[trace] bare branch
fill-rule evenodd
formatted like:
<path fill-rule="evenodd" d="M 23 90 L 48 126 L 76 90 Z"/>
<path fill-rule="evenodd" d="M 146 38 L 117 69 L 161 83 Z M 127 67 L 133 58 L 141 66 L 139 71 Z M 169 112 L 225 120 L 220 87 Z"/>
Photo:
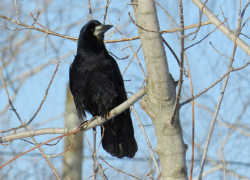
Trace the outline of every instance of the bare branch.
<path fill-rule="evenodd" d="M 240 38 L 237 36 L 235 36 L 235 33 L 230 30 L 227 26 L 223 24 L 224 25 L 218 26 L 223 22 L 219 20 L 219 18 L 210 11 L 206 5 L 205 7 L 204 4 L 201 0 L 192 0 L 193 3 L 201 10 L 203 7 L 204 6 L 203 13 L 206 15 L 210 22 L 216 26 L 216 27 L 219 26 L 219 30 L 223 33 L 233 42 L 236 40 L 236 45 L 240 47 L 247 55 L 250 55 L 250 46 Z"/>
<path fill-rule="evenodd" d="M 144 88 L 142 88 L 126 101 L 121 104 L 109 112 L 109 115 L 105 118 L 98 116 L 99 117 L 94 117 L 90 120 L 88 122 L 90 123 L 88 123 L 82 127 L 83 131 L 85 131 L 92 128 L 102 124 L 108 120 L 109 120 L 121 113 L 132 105 L 143 96 L 144 96 L 146 92 Z M 48 128 L 31 131 L 20 133 L 10 135 L 2 137 L 0 137 L 0 143 L 8 142 L 14 140 L 27 137 L 31 137 L 39 135 L 48 134 L 65 134 L 75 132 L 75 130 L 79 127 L 74 127 L 70 128 Z"/>
<path fill-rule="evenodd" d="M 203 38 L 199 41 L 185 48 L 185 50 L 186 50 L 197 44 L 201 42 L 205 39 L 211 34 L 214 32 L 215 32 L 215 30 L 221 26 L 223 24 L 225 24 L 223 23 L 228 20 L 226 19 L 224 19 L 226 20 L 224 21 L 212 31 L 209 33 Z"/>
<path fill-rule="evenodd" d="M 31 26 L 20 22 L 14 20 L 8 17 L 4 16 L 0 14 L 0 17 L 7 20 L 19 25 L 26 27 L 27 29 L 31 29 L 36 30 L 42 32 L 46 34 L 50 34 L 56 36 L 62 37 L 66 39 L 69 39 L 73 41 L 77 42 L 77 39 L 79 38 L 76 38 L 64 35 L 59 34 L 54 32 L 50 30 L 45 30 Z"/>
<path fill-rule="evenodd" d="M 221 134 L 219 132 L 220 139 L 220 143 L 221 147 L 220 150 L 221 148 L 222 158 L 223 166 L 224 176 L 224 180 L 226 180 L 226 167 L 224 153 L 223 146 L 221 138 Z"/>
<path fill-rule="evenodd" d="M 134 113 L 139 124 L 139 126 L 141 129 L 147 143 L 149 150 L 150 153 L 152 158 L 155 165 L 156 170 L 159 176 L 161 173 L 157 162 L 152 148 L 146 132 L 142 123 L 138 114 L 137 113 L 137 112 L 133 105 L 132 104 L 131 108 Z"/>
<path fill-rule="evenodd" d="M 175 116 L 179 110 L 180 105 L 179 103 L 181 95 L 181 92 L 183 80 L 183 76 L 184 68 L 183 69 L 184 55 L 185 51 L 184 46 L 184 40 L 185 36 L 184 31 L 184 26 L 183 9 L 182 0 L 179 0 L 180 17 L 181 27 L 181 37 L 180 44 L 181 48 L 180 55 L 180 71 L 179 75 L 178 88 L 176 96 L 176 98 L 174 106 L 173 113 L 171 117 L 171 123 L 173 126 Z"/>
<path fill-rule="evenodd" d="M 0 17 L 16 24 L 26 27 L 27 29 L 31 29 L 36 30 L 42 32 L 46 34 L 50 34 L 55 36 L 62 37 L 66 39 L 73 40 L 71 41 L 77 42 L 78 40 L 78 38 L 70 36 L 64 35 L 57 33 L 54 32 L 50 30 L 49 31 L 38 28 L 31 26 L 28 25 L 14 20 L 10 18 L 0 14 Z M 124 39 L 108 40 L 104 41 L 104 43 L 112 43 L 117 42 L 130 41 L 139 39 L 139 36 L 135 36 L 137 37 L 123 38 Z M 181 30 L 181 28 L 172 28 L 174 29 L 163 30 L 162 33 L 173 33 Z M 184 27 L 185 31 L 187 29 L 191 29 L 199 26 L 199 24 L 195 24 L 191 25 Z M 201 26 L 206 26 L 204 25 L 212 24 L 208 21 L 206 21 L 202 23 L 201 22 Z"/>
<path fill-rule="evenodd" d="M 180 106 L 182 106 L 188 103 L 197 98 L 206 92 L 218 83 L 227 76 L 230 72 L 235 71 L 236 71 L 240 70 L 244 68 L 250 64 L 250 61 L 248 62 L 244 65 L 238 68 L 231 68 L 222 76 L 215 82 L 207 88 L 206 88 L 201 92 L 192 98 L 189 99 L 181 103 Z"/>
<path fill-rule="evenodd" d="M 28 129 L 25 125 L 25 124 L 20 117 L 13 105 L 10 99 L 6 84 L 4 79 L 3 76 L 1 69 L 0 67 L 0 73 L 4 86 L 9 102 L 10 105 L 12 109 L 18 118 L 22 125 L 26 131 L 30 131 Z M 55 168 L 53 166 L 49 160 L 46 156 L 44 152 L 41 148 L 42 147 L 38 147 L 39 150 L 42 154 L 45 159 L 52 170 L 52 171 L 58 180 L 60 179 L 57 173 Z M 58 63 L 55 71 L 52 77 L 52 79 L 49 85 L 49 87 L 52 82 L 60 64 L 61 63 Z M 35 144 L 36 145 L 38 144 L 34 137 L 31 137 L 33 141 Z"/>
<path fill-rule="evenodd" d="M 103 157 L 98 156 L 101 160 L 105 162 L 107 165 L 116 170 L 120 172 L 130 176 L 136 179 L 140 179 L 138 178 L 137 177 L 125 172 L 120 170 L 120 169 L 115 168 L 112 166 L 102 158 Z"/>
<path fill-rule="evenodd" d="M 209 132 L 207 136 L 205 147 L 203 152 L 201 166 L 199 174 L 199 179 L 201 180 L 203 172 L 206 159 L 208 149 L 210 142 L 210 141 L 214 127 L 214 125 L 216 121 L 217 117 L 224 95 L 227 85 L 230 73 L 230 71 L 227 76 L 226 76 L 222 86 L 220 95 L 219 99 L 217 103 L 216 109 L 213 116 L 210 127 Z M 231 56 L 229 65 L 228 69 L 230 70 L 232 67 L 233 62 L 234 60 L 235 54 L 237 47 L 236 42 L 237 38 L 239 35 L 240 34 L 241 20 L 240 13 L 241 5 L 240 3 L 239 10 L 239 15 L 238 19 L 236 32 L 235 34 L 233 51 Z M 241 4 L 241 1 L 240 2 Z"/>

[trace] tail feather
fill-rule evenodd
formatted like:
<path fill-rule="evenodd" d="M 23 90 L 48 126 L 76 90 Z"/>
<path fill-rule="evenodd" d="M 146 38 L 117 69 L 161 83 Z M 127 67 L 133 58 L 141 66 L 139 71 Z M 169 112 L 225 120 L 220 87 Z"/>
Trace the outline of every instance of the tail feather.
<path fill-rule="evenodd" d="M 113 156 L 120 158 L 126 157 L 133 158 L 138 149 L 136 141 L 134 137 L 134 131 L 130 114 L 126 114 L 125 112 L 117 116 L 112 120 L 105 123 L 104 124 L 104 135 L 102 141 L 102 145 L 105 150 Z"/>

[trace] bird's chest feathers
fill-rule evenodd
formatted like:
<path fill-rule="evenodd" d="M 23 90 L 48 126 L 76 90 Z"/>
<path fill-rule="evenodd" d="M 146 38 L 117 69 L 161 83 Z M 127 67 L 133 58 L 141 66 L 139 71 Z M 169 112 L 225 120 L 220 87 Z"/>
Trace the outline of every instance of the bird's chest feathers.
<path fill-rule="evenodd" d="M 106 73 L 112 72 L 113 70 L 113 66 L 111 61 L 107 58 L 101 54 L 96 54 L 98 55 L 92 56 L 94 57 L 86 56 L 82 59 L 81 67 L 78 68 L 80 69 L 84 69 L 84 73 L 94 73 L 106 71 Z"/>

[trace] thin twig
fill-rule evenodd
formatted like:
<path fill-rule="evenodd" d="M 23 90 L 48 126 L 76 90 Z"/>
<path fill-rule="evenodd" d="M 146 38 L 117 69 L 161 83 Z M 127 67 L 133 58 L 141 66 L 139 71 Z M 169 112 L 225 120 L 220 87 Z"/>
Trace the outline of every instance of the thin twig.
<path fill-rule="evenodd" d="M 179 0 L 180 17 L 181 26 L 182 30 L 180 31 L 181 33 L 181 37 L 180 44 L 181 48 L 180 57 L 180 71 L 179 75 L 178 88 L 175 102 L 173 112 L 171 118 L 171 123 L 173 126 L 175 116 L 177 112 L 178 110 L 179 112 L 179 102 L 181 95 L 181 91 L 183 80 L 183 74 L 184 70 L 183 65 L 185 49 L 184 48 L 184 40 L 185 36 L 184 31 L 184 24 L 183 13 L 183 9 L 182 0 Z"/>
<path fill-rule="evenodd" d="M 226 77 L 223 83 L 223 84 L 220 95 L 213 117 L 210 127 L 206 142 L 205 147 L 203 152 L 201 166 L 199 174 L 199 180 L 201 180 L 203 172 L 206 159 L 208 149 L 209 145 L 213 130 L 215 122 L 216 122 L 217 117 L 222 101 L 227 85 L 227 83 L 229 78 L 230 72 Z M 241 12 L 240 14 L 241 6 L 241 0 L 239 2 L 239 12 L 237 26 L 235 36 L 234 46 L 232 54 L 230 59 L 229 68 L 230 70 L 232 67 L 232 66 L 234 59 L 236 51 L 237 46 L 236 44 L 236 40 L 240 33 L 241 21 Z"/>
<path fill-rule="evenodd" d="M 237 38 L 236 45 L 240 47 L 247 55 L 250 55 L 250 46 L 240 38 L 237 36 L 235 36 L 235 33 L 225 25 L 223 25 L 219 27 L 219 30 L 225 35 L 233 42 L 235 41 L 235 38 Z M 204 3 L 200 0 L 192 0 L 192 1 L 200 10 L 204 7 L 203 13 L 208 17 L 210 22 L 216 26 L 219 26 L 222 22 L 217 16 L 210 11 L 208 7 L 204 6 Z"/>
<path fill-rule="evenodd" d="M 221 4 L 220 6 L 220 10 L 221 8 L 222 15 L 225 21 L 225 19 L 226 19 L 223 11 L 221 7 Z M 227 27 L 230 28 L 228 22 L 226 20 Z"/>
<path fill-rule="evenodd" d="M 243 24 L 241 28 L 241 31 L 243 29 L 245 25 L 248 21 L 250 18 L 249 16 L 247 19 Z"/>
<path fill-rule="evenodd" d="M 21 80 L 18 84 L 18 85 L 15 89 L 11 98 L 10 98 L 12 102 L 14 101 L 20 88 L 21 88 L 26 79 Z M 6 112 L 9 108 L 10 106 L 8 102 L 6 105 L 0 113 L 0 115 L 6 113 Z M 3 133 L 8 132 L 10 131 L 0 131 L 0 133 Z"/>
<path fill-rule="evenodd" d="M 212 31 L 209 33 L 203 38 L 199 41 L 185 48 L 185 50 L 186 50 L 197 44 L 201 42 L 205 39 L 211 34 L 218 28 L 223 24 L 225 24 L 223 23 L 227 21 L 227 19 L 226 19 Z"/>
<path fill-rule="evenodd" d="M 203 10 L 208 0 L 206 0 L 204 3 L 202 9 L 201 7 L 201 11 L 199 11 L 199 25 L 196 31 L 193 32 L 188 34 L 185 38 L 186 38 L 191 35 L 194 34 L 196 35 L 190 40 L 188 41 L 190 41 L 194 40 L 197 36 L 201 26 L 201 21 L 203 13 Z"/>
<path fill-rule="evenodd" d="M 13 83 L 23 78 L 30 77 L 30 76 L 35 74 L 39 72 L 49 65 L 57 63 L 60 60 L 66 58 L 73 55 L 74 53 L 75 55 L 75 50 L 72 51 L 62 56 L 51 60 L 30 70 L 23 73 L 14 78 L 7 81 L 6 84 L 8 86 Z M 2 86 L 0 86 L 0 89 L 4 87 Z"/>
<path fill-rule="evenodd" d="M 96 167 L 94 162 L 96 161 L 97 163 L 97 165 L 101 172 L 100 172 L 102 176 L 102 179 L 104 179 L 104 174 L 102 170 L 102 168 L 96 157 L 97 150 L 95 153 L 93 149 L 95 148 L 95 147 L 92 149 L 89 141 L 85 133 L 83 133 L 83 134 L 86 139 L 90 150 L 92 154 L 92 177 L 91 175 L 92 179 L 97 177 L 94 175 L 97 173 L 96 169 L 94 167 Z M 94 168 L 94 172 L 93 173 L 93 168 Z"/>
<path fill-rule="evenodd" d="M 192 150 L 191 165 L 190 176 L 190 180 L 192 180 L 193 169 L 194 157 L 194 148 L 195 140 L 194 142 L 195 132 L 195 119 L 194 115 L 195 117 L 194 110 L 194 101 L 192 101 Z M 188 60 L 185 52 L 184 55 L 188 71 L 188 74 L 190 82 L 191 96 L 192 98 L 193 96 L 193 86 L 191 72 L 189 66 Z"/>
<path fill-rule="evenodd" d="M 250 37 L 242 33 L 241 34 L 249 39 L 250 39 Z"/>
<path fill-rule="evenodd" d="M 238 128 L 240 121 L 241 119 L 242 121 L 242 117 L 246 111 L 248 107 L 249 101 L 243 105 L 245 106 L 243 107 L 241 112 L 238 117 L 237 116 L 236 122 L 234 122 L 231 126 L 227 126 L 227 123 L 223 123 L 218 121 L 217 122 L 218 124 L 226 127 L 229 128 L 229 130 L 223 142 L 222 147 L 224 147 L 229 139 L 230 135 L 235 131 L 237 131 L 245 135 L 247 134 L 241 132 L 245 132 L 243 131 L 239 131 L 237 130 L 242 128 Z M 226 124 L 226 126 L 224 125 Z"/>
<path fill-rule="evenodd" d="M 99 158 L 109 166 L 114 169 L 120 172 L 130 176 L 136 179 L 140 179 L 138 178 L 137 177 L 123 171 L 112 166 L 107 162 L 100 156 L 98 156 Z"/>
<path fill-rule="evenodd" d="M 71 132 L 73 132 L 77 129 L 80 128 L 84 131 L 88 131 L 87 130 L 102 124 L 107 121 L 113 118 L 121 113 L 127 109 L 132 105 L 139 99 L 145 95 L 146 93 L 145 88 L 142 88 L 132 96 L 126 101 L 121 104 L 109 112 L 107 116 L 104 118 L 100 116 L 96 117 L 94 117 L 88 121 L 81 124 L 82 125 L 78 127 L 66 128 L 47 128 L 35 130 L 27 132 L 24 132 L 16 134 L 9 135 L 1 137 L 0 138 L 0 143 L 8 142 L 14 140 L 22 138 L 40 135 L 45 134 L 63 134 Z"/>
<path fill-rule="evenodd" d="M 188 103 L 197 98 L 206 92 L 218 83 L 223 79 L 231 72 L 237 71 L 242 69 L 249 65 L 250 63 L 250 61 L 248 62 L 244 65 L 238 68 L 231 68 L 222 76 L 215 82 L 208 87 L 206 88 L 195 96 L 194 97 L 187 100 L 181 103 L 180 106 L 182 106 Z"/>
<path fill-rule="evenodd" d="M 26 27 L 28 29 L 32 29 L 37 31 L 42 32 L 46 34 L 50 34 L 55 36 L 62 37 L 66 39 L 73 40 L 71 41 L 77 42 L 78 40 L 78 38 L 70 36 L 57 33 L 53 32 L 54 31 L 49 31 L 31 26 L 28 25 L 14 20 L 10 18 L 0 14 L 0 18 L 1 18 L 5 19 L 13 23 Z M 111 43 L 118 42 L 129 41 L 136 40 L 140 38 L 139 36 L 137 36 L 133 37 L 120 39 L 110 40 L 103 41 L 106 43 Z M 181 28 L 172 28 L 174 29 L 163 30 L 162 33 L 172 33 L 177 32 L 181 30 Z M 194 24 L 184 27 L 185 30 L 194 28 L 199 26 L 199 24 Z M 206 26 L 204 25 L 212 24 L 208 21 L 204 21 L 206 22 L 201 23 L 201 26 Z"/>
<path fill-rule="evenodd" d="M 132 17 L 129 11 L 128 14 L 133 24 L 137 26 L 139 28 L 143 30 L 148 32 L 159 33 L 163 33 L 163 31 L 156 31 L 147 29 L 137 24 L 133 18 Z"/>
<path fill-rule="evenodd" d="M 88 0 L 89 13 L 90 19 L 91 21 L 92 19 L 92 12 L 90 0 Z"/>
<path fill-rule="evenodd" d="M 118 26 L 120 21 L 121 15 L 121 14 L 120 12 L 119 18 L 116 24 L 115 29 L 118 29 Z M 108 40 L 113 36 L 116 31 L 114 30 L 113 30 L 110 35 L 107 39 Z"/>
<path fill-rule="evenodd" d="M 133 54 L 136 58 L 141 69 L 144 76 L 144 80 L 145 79 L 147 78 L 146 75 L 146 74 L 141 64 L 139 59 L 132 46 L 130 43 L 131 42 L 128 42 L 129 46 L 131 49 L 133 53 Z M 117 31 L 125 38 L 127 38 L 122 34 L 124 33 L 122 33 L 116 28 Z M 108 22 L 112 25 L 112 23 L 110 22 L 108 18 L 107 17 Z"/>
<path fill-rule="evenodd" d="M 39 15 L 40 15 L 40 11 L 37 12 L 37 17 L 35 19 L 32 13 L 30 13 L 31 17 L 35 20 L 34 21 L 32 24 L 33 27 L 34 25 L 38 19 Z"/>
<path fill-rule="evenodd" d="M 96 156 L 95 158 L 96 154 L 96 128 L 93 128 L 93 142 L 92 157 L 92 173 L 93 177 L 92 175 L 92 180 L 95 180 L 96 178 L 96 174 L 95 176 L 96 172 L 96 166 L 95 162 Z"/>
<path fill-rule="evenodd" d="M 226 180 L 226 167 L 224 153 L 223 146 L 221 138 L 221 135 L 219 131 L 219 133 L 221 148 L 222 158 L 223 166 L 224 176 L 224 180 Z"/>
<path fill-rule="evenodd" d="M 20 138 L 20 140 L 21 140 L 33 145 L 37 145 L 36 144 L 29 141 L 25 139 Z M 53 146 L 58 144 L 59 143 L 61 139 L 59 139 L 56 143 L 50 144 L 44 144 L 48 146 Z"/>
<path fill-rule="evenodd" d="M 78 128 L 76 129 L 72 132 L 65 134 L 59 136 L 44 142 L 39 144 L 36 146 L 16 156 L 1 166 L 0 165 L 0 169 L 1 169 L 11 162 L 25 154 L 34 150 L 41 147 L 41 146 L 57 139 L 65 137 L 69 135 L 74 134 L 81 131 L 81 130 L 82 129 Z"/>
<path fill-rule="evenodd" d="M 1 76 L 5 89 L 9 102 L 10 105 L 12 109 L 15 113 L 22 125 L 24 125 L 24 129 L 27 131 L 29 131 L 28 128 L 27 128 L 22 120 L 14 107 L 10 99 L 9 95 L 5 82 L 5 80 L 4 80 L 1 68 L 0 67 L 0 72 Z M 49 160 L 46 156 L 43 150 L 39 147 L 38 147 L 40 152 L 41 152 L 43 156 L 49 165 L 52 170 L 52 171 L 58 180 L 60 179 L 55 169 Z M 52 80 L 50 81 L 53 81 L 55 73 L 56 73 L 60 64 L 59 61 L 56 68 L 56 69 L 52 77 Z M 35 144 L 38 145 L 38 144 L 34 137 L 31 137 Z"/>
<path fill-rule="evenodd" d="M 51 64 L 55 64 L 54 63 L 58 62 L 58 60 L 71 56 L 71 55 L 76 52 L 75 51 L 71 51 L 71 52 L 66 54 L 59 58 L 54 59 L 48 62 L 38 66 L 39 67 L 36 67 L 26 72 L 25 72 L 22 74 L 13 79 L 6 82 L 6 86 L 7 86 L 21 79 L 21 80 L 35 74 L 39 72 L 44 68 Z M 7 132 L 19 129 L 23 127 L 24 125 L 19 125 L 21 126 L 16 127 L 3 131 L 0 132 L 0 133 Z M 25 124 L 25 126 L 27 126 L 31 123 L 33 119 L 31 119 L 26 123 Z M 2 87 L 4 86 L 0 86 L 0 90 Z M 42 105 L 41 103 L 40 106 Z M 46 93 L 45 94 L 46 96 Z"/>
<path fill-rule="evenodd" d="M 128 54 L 126 57 L 122 58 L 120 58 L 115 55 L 111 52 L 108 53 L 112 55 L 119 60 L 124 60 L 128 58 L 129 56 Z"/>
<path fill-rule="evenodd" d="M 159 180 L 162 174 L 159 174 L 156 180 Z"/>
<path fill-rule="evenodd" d="M 110 0 L 107 0 L 106 7 L 105 6 L 105 11 L 104 16 L 103 23 L 104 25 L 106 20 L 108 8 L 112 0 L 108 1 Z"/>
<path fill-rule="evenodd" d="M 171 27 L 173 27 L 174 28 L 173 22 L 178 28 L 178 25 L 174 19 L 168 12 L 168 11 L 161 6 L 156 0 L 152 0 L 167 14 L 171 22 Z"/>
<path fill-rule="evenodd" d="M 135 37 L 126 38 L 113 40 L 103 41 L 106 43 L 112 43 L 117 42 L 130 41 L 140 39 L 140 37 L 139 36 L 135 36 Z M 169 33 L 174 33 L 182 30 L 181 29 L 179 26 L 178 28 L 174 28 L 166 30 L 164 30 L 161 32 L 162 34 Z M 184 29 L 185 30 L 195 28 L 199 26 L 199 24 L 192 24 L 194 25 L 185 26 Z M 211 24 L 209 21 L 204 21 L 206 22 L 202 22 L 201 25 L 202 26 L 208 25 Z"/>
<path fill-rule="evenodd" d="M 58 70 L 58 68 L 61 62 L 59 61 L 57 64 L 56 70 L 55 71 L 52 77 L 46 90 L 45 94 L 41 103 L 40 104 L 40 105 L 37 110 L 33 116 L 29 121 L 30 122 L 35 118 L 42 107 L 42 106 L 45 101 L 48 94 L 49 89 L 52 83 L 56 73 Z"/>
<path fill-rule="evenodd" d="M 19 22 L 20 22 L 19 15 L 18 11 L 17 2 L 18 1 L 14 0 L 15 4 L 16 13 L 18 21 Z"/>
<path fill-rule="evenodd" d="M 92 177 L 93 176 L 95 176 L 102 173 L 109 168 L 104 168 L 106 169 L 99 171 L 101 172 L 98 172 L 93 175 L 92 175 L 85 179 L 86 180 Z"/>
<path fill-rule="evenodd" d="M 228 57 L 225 55 L 219 52 L 212 44 L 212 42 L 209 42 L 213 49 L 219 54 L 229 59 L 231 58 L 229 57 Z"/>
<path fill-rule="evenodd" d="M 177 56 L 174 51 L 164 38 L 162 36 L 163 41 L 165 44 L 169 49 L 175 58 L 179 66 L 180 66 L 180 62 L 178 57 Z"/>
<path fill-rule="evenodd" d="M 97 149 L 96 151 L 97 153 L 99 149 L 101 145 L 101 144 L 104 134 L 104 130 L 105 130 L 103 125 L 101 126 L 102 130 L 101 140 L 100 141 Z"/>
<path fill-rule="evenodd" d="M 137 120 L 139 124 L 139 126 L 141 129 L 147 143 L 149 150 L 150 153 L 152 158 L 155 165 L 156 170 L 159 176 L 161 173 L 159 167 L 157 163 L 157 161 L 155 157 L 155 155 L 152 148 L 146 132 L 142 123 L 138 114 L 137 113 L 137 112 L 133 105 L 132 104 L 131 108 L 134 113 Z"/>
<path fill-rule="evenodd" d="M 132 61 L 135 56 L 135 55 L 134 53 L 131 59 L 125 69 L 122 75 L 123 77 L 125 73 Z M 141 47 L 141 44 L 140 46 L 136 52 L 136 55 L 138 53 Z"/>
<path fill-rule="evenodd" d="M 17 1 L 15 0 L 14 0 L 15 2 L 16 15 L 17 15 L 18 22 L 20 22 L 19 17 L 18 9 L 17 5 Z M 12 36 L 18 29 L 19 25 L 17 23 L 17 25 L 11 34 L 6 40 L 9 40 Z M 11 29 L 7 28 L 7 26 L 5 26 L 6 28 L 10 30 Z"/>
<path fill-rule="evenodd" d="M 119 51 L 124 51 L 126 49 L 131 48 L 128 46 L 126 47 L 125 47 L 122 49 L 119 48 L 121 47 L 118 47 Z"/>
<path fill-rule="evenodd" d="M 60 64 L 60 60 L 57 65 L 57 67 L 53 75 L 47 88 L 45 94 L 41 103 L 40 104 L 40 105 L 37 110 L 33 116 L 28 122 L 23 124 L 20 126 L 4 131 L 2 132 L 8 132 L 14 130 L 19 129 L 23 127 L 28 126 L 34 119 L 40 110 L 48 94 L 49 89 L 52 83 L 56 73 L 58 71 L 58 67 Z"/>
<path fill-rule="evenodd" d="M 66 39 L 70 39 L 71 40 L 77 42 L 77 39 L 79 38 L 76 38 L 68 36 L 53 32 L 54 31 L 49 30 L 49 31 L 34 27 L 35 26 L 32 26 L 16 21 L 10 18 L 0 14 L 0 17 L 7 20 L 12 22 L 13 23 L 26 27 L 27 29 L 31 29 L 36 30 L 42 32 L 46 34 L 50 34 L 56 36 L 62 37 Z"/>

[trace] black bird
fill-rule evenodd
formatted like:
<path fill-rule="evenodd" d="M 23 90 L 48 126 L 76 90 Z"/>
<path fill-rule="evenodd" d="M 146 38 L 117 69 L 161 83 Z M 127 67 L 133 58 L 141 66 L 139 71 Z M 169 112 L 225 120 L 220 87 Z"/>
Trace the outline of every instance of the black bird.
<path fill-rule="evenodd" d="M 89 113 L 93 116 L 105 116 L 111 110 L 122 103 L 127 100 L 127 97 L 122 76 L 121 75 L 118 65 L 112 56 L 110 56 L 104 44 L 104 33 L 112 27 L 111 25 L 102 25 L 98 20 L 91 20 L 81 29 L 78 41 L 77 53 L 73 62 L 70 67 L 70 71 L 69 75 L 70 79 L 70 87 L 74 100 L 79 118 L 81 121 L 86 116 L 85 112 Z M 128 109 L 111 120 L 104 123 L 104 135 L 102 141 L 102 145 L 105 150 L 113 156 L 120 158 L 126 157 L 133 158 L 138 149 L 136 141 L 134 137 L 134 131 L 129 109 Z"/>

